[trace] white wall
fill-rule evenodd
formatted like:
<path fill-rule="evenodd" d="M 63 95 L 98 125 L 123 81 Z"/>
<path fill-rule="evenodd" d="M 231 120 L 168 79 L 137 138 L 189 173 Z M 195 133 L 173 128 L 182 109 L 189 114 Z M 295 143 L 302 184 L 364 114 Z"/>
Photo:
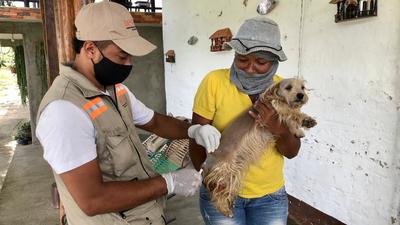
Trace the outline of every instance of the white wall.
<path fill-rule="evenodd" d="M 400 0 L 379 0 L 378 17 L 334 24 L 335 5 L 328 4 L 328 1 L 296 0 L 281 0 L 277 8 L 267 15 L 280 24 L 282 35 L 282 44 L 289 60 L 281 64 L 278 72 L 286 77 L 301 74 L 308 82 L 308 87 L 313 89 L 310 94 L 310 101 L 305 110 L 308 114 L 315 116 L 319 123 L 317 127 L 311 130 L 303 140 L 301 151 L 295 159 L 286 161 L 285 173 L 288 192 L 318 209 L 348 224 L 365 225 L 400 224 L 399 206 L 400 198 L 400 139 L 399 113 L 400 107 L 400 25 Z M 214 31 L 229 26 L 234 34 L 244 20 L 257 15 L 255 11 L 258 0 L 249 0 L 247 8 L 242 4 L 242 0 L 222 0 L 218 1 L 206 0 L 169 0 L 164 2 L 163 18 L 164 52 L 170 49 L 176 50 L 176 64 L 165 63 L 167 111 L 177 115 L 191 116 L 191 109 L 194 95 L 198 84 L 208 71 L 218 68 L 228 67 L 232 64 L 233 52 L 222 52 L 214 53 L 209 51 L 210 42 L 208 38 Z M 192 34 L 200 39 L 195 46 L 188 45 L 187 41 Z"/>
<path fill-rule="evenodd" d="M 166 63 L 165 67 L 167 102 L 167 111 L 177 114 L 191 117 L 191 111 L 194 94 L 202 78 L 211 70 L 221 68 L 230 67 L 233 59 L 233 51 L 223 52 L 210 52 L 211 41 L 209 40 L 209 36 L 219 29 L 229 27 L 234 34 L 245 19 L 257 16 L 256 10 L 257 1 L 248 1 L 248 7 L 243 6 L 242 1 L 234 0 L 225 0 L 221 1 L 201 0 L 202 1 L 188 0 L 183 1 L 175 0 L 169 0 L 164 2 L 163 7 L 163 23 L 164 45 L 164 52 L 171 49 L 175 50 L 176 56 L 176 64 Z M 278 6 L 279 9 L 287 8 L 289 12 L 286 14 L 280 14 L 277 10 L 272 12 L 273 18 L 280 22 L 281 29 L 285 31 L 282 37 L 286 36 L 287 38 L 283 40 L 283 45 L 288 46 L 285 51 L 290 60 L 284 63 L 287 65 L 280 68 L 279 72 L 287 74 L 297 74 L 297 69 L 299 26 L 300 11 L 296 9 L 300 8 L 300 3 L 294 3 L 285 2 Z M 192 36 L 196 36 L 199 40 L 196 45 L 188 45 L 187 40 Z"/>

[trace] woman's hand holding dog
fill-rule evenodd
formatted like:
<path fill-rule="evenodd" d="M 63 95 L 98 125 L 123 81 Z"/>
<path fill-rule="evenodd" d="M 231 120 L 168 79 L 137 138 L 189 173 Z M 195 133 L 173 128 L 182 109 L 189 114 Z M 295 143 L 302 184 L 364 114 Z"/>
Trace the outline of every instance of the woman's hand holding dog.
<path fill-rule="evenodd" d="M 252 108 L 250 109 L 249 114 L 255 119 L 256 123 L 263 127 L 266 127 L 272 134 L 276 136 L 280 136 L 287 133 L 288 129 L 284 124 L 279 121 L 278 116 L 278 115 L 273 107 L 268 103 L 266 104 L 259 101 L 256 101 Z"/>
<path fill-rule="evenodd" d="M 300 146 L 300 139 L 291 134 L 288 127 L 279 121 L 278 115 L 273 107 L 269 103 L 265 104 L 259 101 L 257 101 L 253 106 L 249 112 L 250 115 L 254 118 L 256 122 L 262 126 L 266 127 L 271 133 L 277 137 L 276 143 L 278 151 L 283 155 L 288 158 L 292 158 L 296 156 L 299 150 Z"/>

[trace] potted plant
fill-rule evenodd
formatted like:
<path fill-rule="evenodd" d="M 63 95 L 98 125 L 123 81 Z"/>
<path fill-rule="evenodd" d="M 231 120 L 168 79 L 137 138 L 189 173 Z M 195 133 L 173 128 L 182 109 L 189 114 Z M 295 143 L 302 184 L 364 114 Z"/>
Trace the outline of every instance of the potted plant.
<path fill-rule="evenodd" d="M 28 122 L 24 122 L 18 126 L 17 131 L 15 137 L 14 137 L 18 144 L 25 145 L 30 144 L 32 140 L 31 132 L 31 128 L 29 120 Z"/>

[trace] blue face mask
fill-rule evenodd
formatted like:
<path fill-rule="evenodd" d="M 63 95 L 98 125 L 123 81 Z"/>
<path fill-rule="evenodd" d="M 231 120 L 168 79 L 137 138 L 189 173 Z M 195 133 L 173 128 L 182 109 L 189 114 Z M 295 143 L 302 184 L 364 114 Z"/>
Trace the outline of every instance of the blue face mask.
<path fill-rule="evenodd" d="M 122 83 L 129 75 L 131 71 L 133 66 L 131 65 L 124 65 L 115 63 L 103 55 L 104 54 L 100 51 L 101 55 L 102 53 L 103 58 L 100 62 L 96 63 L 92 62 L 94 66 L 94 71 L 96 80 L 102 85 L 106 86 L 113 85 L 120 83 Z"/>

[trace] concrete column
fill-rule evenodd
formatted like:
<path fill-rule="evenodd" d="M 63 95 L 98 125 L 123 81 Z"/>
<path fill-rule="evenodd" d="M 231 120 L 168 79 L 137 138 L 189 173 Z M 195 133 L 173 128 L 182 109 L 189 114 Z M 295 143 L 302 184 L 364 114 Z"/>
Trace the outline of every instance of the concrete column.
<path fill-rule="evenodd" d="M 36 124 L 36 119 L 37 113 L 41 100 L 45 93 L 47 89 L 47 83 L 42 79 L 46 79 L 46 75 L 41 73 L 46 72 L 40 70 L 41 65 L 38 65 L 40 61 L 38 57 L 39 46 L 43 40 L 42 29 L 38 27 L 33 26 L 25 29 L 23 35 L 24 35 L 23 42 L 25 62 L 27 81 L 29 101 L 30 119 L 31 123 L 32 135 L 32 142 L 37 144 L 37 139 L 35 134 Z"/>
<path fill-rule="evenodd" d="M 160 113 L 166 113 L 166 108 L 164 66 L 164 58 L 163 47 L 162 30 L 162 26 L 137 26 L 139 33 L 145 38 L 157 46 L 157 49 L 145 56 L 134 58 L 134 65 L 131 74 L 124 83 L 135 95 L 139 99 L 147 106 Z"/>

